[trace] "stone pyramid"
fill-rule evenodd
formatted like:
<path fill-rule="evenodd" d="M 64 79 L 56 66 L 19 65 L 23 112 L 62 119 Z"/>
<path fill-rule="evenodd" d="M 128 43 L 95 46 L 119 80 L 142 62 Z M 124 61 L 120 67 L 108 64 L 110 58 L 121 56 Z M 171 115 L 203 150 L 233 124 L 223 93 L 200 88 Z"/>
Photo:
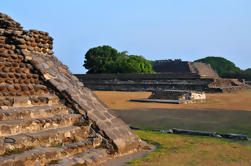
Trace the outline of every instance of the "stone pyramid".
<path fill-rule="evenodd" d="M 211 64 L 207 64 L 200 62 L 193 62 L 177 60 L 157 60 L 154 65 L 153 68 L 157 73 L 181 73 L 188 74 L 188 73 L 192 74 L 196 74 L 200 76 L 202 78 L 219 78 L 219 77 L 216 71 L 214 71 L 210 65 Z"/>
<path fill-rule="evenodd" d="M 25 31 L 20 24 L 16 22 L 7 15 L 0 13 L 0 143 L 0 166 L 19 165 L 74 165 L 81 164 L 85 165 L 98 164 L 107 159 L 117 155 L 129 153 L 136 151 L 140 146 L 140 139 L 135 135 L 123 121 L 110 113 L 108 108 L 98 100 L 98 98 L 77 79 L 53 54 L 53 38 L 45 32 L 34 30 Z"/>

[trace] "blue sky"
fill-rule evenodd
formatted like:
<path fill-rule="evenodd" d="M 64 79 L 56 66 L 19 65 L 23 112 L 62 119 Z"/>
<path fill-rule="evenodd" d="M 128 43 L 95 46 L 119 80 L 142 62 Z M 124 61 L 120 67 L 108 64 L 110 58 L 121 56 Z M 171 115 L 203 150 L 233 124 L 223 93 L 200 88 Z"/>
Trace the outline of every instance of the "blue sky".
<path fill-rule="evenodd" d="M 19 0 L 1 0 L 0 12 L 10 15 L 14 19 L 22 24 L 25 29 L 36 29 L 48 32 L 54 39 L 54 55 L 58 57 L 62 62 L 68 66 L 73 73 L 84 73 L 87 71 L 82 67 L 84 60 L 84 56 L 88 49 L 94 47 L 101 45 L 109 45 L 121 51 L 127 50 L 130 54 L 141 55 L 150 60 L 165 59 L 179 59 L 191 61 L 208 56 L 222 56 L 232 61 L 242 69 L 251 68 L 251 0 L 128 0 L 126 1 L 118 0 Z"/>

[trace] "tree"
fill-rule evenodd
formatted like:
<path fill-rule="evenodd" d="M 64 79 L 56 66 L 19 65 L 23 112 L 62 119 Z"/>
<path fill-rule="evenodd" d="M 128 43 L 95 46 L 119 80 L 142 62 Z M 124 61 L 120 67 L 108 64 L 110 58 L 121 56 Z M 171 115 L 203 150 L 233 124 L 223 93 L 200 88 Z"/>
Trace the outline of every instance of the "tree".
<path fill-rule="evenodd" d="M 100 47 L 91 48 L 85 55 L 84 67 L 88 70 L 87 74 L 102 73 L 154 73 L 154 72 L 151 65 L 149 61 L 144 58 L 145 57 L 134 55 L 127 55 L 128 53 L 127 51 L 119 52 L 115 49 L 109 46 L 98 46 Z"/>
<path fill-rule="evenodd" d="M 85 59 L 83 67 L 84 66 L 89 71 L 86 73 L 109 73 L 112 72 L 108 70 L 111 70 L 109 66 L 115 64 L 113 64 L 117 59 L 120 56 L 118 51 L 110 46 L 104 45 L 105 46 L 101 46 L 89 49 L 85 55 Z"/>
<path fill-rule="evenodd" d="M 199 59 L 194 62 L 202 62 L 208 64 L 210 64 L 213 69 L 217 72 L 220 77 L 230 77 L 238 75 L 240 72 L 241 71 L 240 68 L 236 67 L 234 63 L 224 58 L 220 57 L 208 57 L 200 59 Z"/>
<path fill-rule="evenodd" d="M 126 59 L 126 62 L 125 60 L 122 66 L 122 69 L 123 73 L 154 73 L 152 69 L 152 66 L 149 61 L 144 58 L 145 57 L 134 55 L 130 55 L 129 58 Z"/>

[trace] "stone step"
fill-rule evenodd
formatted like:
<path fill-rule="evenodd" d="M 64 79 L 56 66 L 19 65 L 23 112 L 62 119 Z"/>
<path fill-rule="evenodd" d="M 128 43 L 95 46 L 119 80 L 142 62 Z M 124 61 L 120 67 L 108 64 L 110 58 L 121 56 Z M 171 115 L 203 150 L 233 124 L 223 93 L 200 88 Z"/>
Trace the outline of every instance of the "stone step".
<path fill-rule="evenodd" d="M 0 108 L 5 109 L 11 108 L 14 107 L 31 107 L 35 105 L 43 105 L 47 104 L 50 105 L 54 104 L 58 104 L 60 99 L 54 94 L 46 93 L 37 95 L 23 96 L 0 96 Z"/>
<path fill-rule="evenodd" d="M 31 64 L 27 63 L 23 63 L 11 62 L 0 62 L 0 72 L 9 73 L 28 73 L 26 74 L 30 73 L 30 71 L 32 68 Z"/>
<path fill-rule="evenodd" d="M 24 85 L 33 84 L 41 84 L 41 81 L 39 80 L 39 76 L 38 74 L 34 74 L 18 73 L 8 73 L 0 72 L 0 84 L 26 84 Z"/>
<path fill-rule="evenodd" d="M 28 133 L 37 132 L 42 130 L 46 130 L 66 127 L 71 126 L 78 123 L 84 123 L 85 121 L 80 114 L 64 114 L 62 115 L 58 115 L 51 117 L 41 118 L 22 120 L 16 120 L 0 121 L 0 136 L 7 136 L 20 134 L 24 133 Z"/>
<path fill-rule="evenodd" d="M 54 163 L 63 158 L 69 157 L 74 155 L 77 154 L 83 153 L 87 151 L 90 149 L 100 146 L 101 142 L 101 139 L 98 140 L 100 141 L 96 141 L 92 139 L 87 139 L 84 141 L 70 144 L 64 145 L 61 147 L 40 147 L 23 152 L 24 153 L 20 152 L 20 154 L 13 154 L 2 156 L 0 158 L 0 166 L 12 166 L 21 165 L 25 166 L 40 165 L 45 165 Z M 95 143 L 92 142 L 94 141 Z"/>
<path fill-rule="evenodd" d="M 75 142 L 80 142 L 89 137 L 89 126 L 72 126 L 68 127 L 49 130 L 40 131 L 35 133 L 31 133 L 15 135 L 6 137 L 0 137 L 0 155 L 3 155 L 7 153 L 12 151 L 16 151 L 20 149 L 29 149 L 40 146 L 60 146 L 64 144 L 67 144 Z"/>
<path fill-rule="evenodd" d="M 72 157 L 62 159 L 56 162 L 54 163 L 56 164 L 49 164 L 49 166 L 69 166 L 82 165 L 86 166 L 93 165 L 98 165 L 107 160 L 110 156 L 107 154 L 106 149 L 96 148 L 98 149 L 91 149 L 86 152 L 72 156 Z"/>
<path fill-rule="evenodd" d="M 39 94 L 48 93 L 48 88 L 44 85 L 35 85 L 17 84 L 0 84 L 0 96 L 24 96 L 35 95 Z"/>
<path fill-rule="evenodd" d="M 55 115 L 64 114 L 68 114 L 68 109 L 64 105 L 58 104 L 57 105 L 53 105 L 51 106 L 47 105 L 43 105 L 30 107 L 18 107 L 20 108 L 13 107 L 7 108 L 9 109 L 0 110 L 0 121 L 7 120 L 12 120 L 25 119 L 42 118 L 47 117 L 51 117 Z"/>

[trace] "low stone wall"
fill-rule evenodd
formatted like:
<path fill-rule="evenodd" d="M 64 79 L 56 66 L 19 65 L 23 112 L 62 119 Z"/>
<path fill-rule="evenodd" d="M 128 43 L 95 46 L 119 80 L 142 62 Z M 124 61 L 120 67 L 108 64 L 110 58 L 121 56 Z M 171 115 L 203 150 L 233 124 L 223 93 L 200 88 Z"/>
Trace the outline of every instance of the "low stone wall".
<path fill-rule="evenodd" d="M 152 92 L 152 95 L 148 98 L 151 99 L 159 99 L 176 100 L 205 100 L 206 98 L 206 96 L 204 92 L 187 91 L 185 90 L 168 90 L 164 91 L 156 91 Z"/>
<path fill-rule="evenodd" d="M 175 100 L 186 100 L 187 96 L 187 91 L 175 90 L 169 90 L 167 91 L 153 91 L 151 97 L 150 95 L 149 99 L 160 99 Z"/>
<path fill-rule="evenodd" d="M 150 92 L 154 91 L 177 90 L 204 91 L 210 93 L 220 93 L 225 92 L 230 93 L 251 87 L 246 84 L 235 79 L 215 78 L 208 78 L 202 77 L 198 74 L 192 73 L 176 73 L 171 72 L 171 73 L 144 74 L 74 74 L 84 85 L 92 90 L 107 91 L 150 91 Z"/>
<path fill-rule="evenodd" d="M 206 98 L 205 92 L 185 91 L 187 90 L 167 90 L 165 91 L 156 91 L 152 92 L 152 95 L 148 98 L 151 99 L 159 99 L 176 100 L 205 100 Z"/>
<path fill-rule="evenodd" d="M 158 91 L 165 90 L 191 90 L 195 91 L 220 92 L 220 89 L 215 88 L 211 89 L 207 86 L 215 80 L 210 78 L 201 79 L 198 74 L 184 73 L 166 73 L 164 74 L 74 74 L 82 82 L 83 82 L 85 86 L 93 90 L 108 91 L 153 91 L 160 90 Z"/>

